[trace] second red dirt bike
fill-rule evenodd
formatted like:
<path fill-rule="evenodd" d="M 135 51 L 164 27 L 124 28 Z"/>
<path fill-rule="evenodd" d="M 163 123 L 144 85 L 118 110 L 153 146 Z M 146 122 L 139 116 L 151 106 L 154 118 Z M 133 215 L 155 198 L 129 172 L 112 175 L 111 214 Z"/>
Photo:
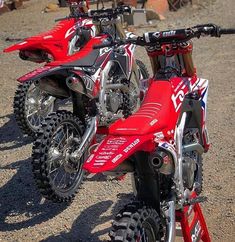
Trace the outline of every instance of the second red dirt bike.
<path fill-rule="evenodd" d="M 89 16 L 86 14 L 80 14 L 76 17 L 91 17 L 97 28 L 98 35 L 91 38 L 81 50 L 77 53 L 63 61 L 54 61 L 20 78 L 20 81 L 33 80 L 36 86 L 53 97 L 61 98 L 66 98 L 71 97 L 73 106 L 73 112 L 61 111 L 50 114 L 42 123 L 33 146 L 32 163 L 33 167 L 33 171 L 37 185 L 44 196 L 48 199 L 58 202 L 69 201 L 73 198 L 81 183 L 84 173 L 82 169 L 83 163 L 89 152 L 93 149 L 91 145 L 96 143 L 95 138 L 96 134 L 107 134 L 108 126 L 116 120 L 123 117 L 127 117 L 139 108 L 141 96 L 140 87 L 140 81 L 142 77 L 148 78 L 148 71 L 142 62 L 135 60 L 134 55 L 135 45 L 129 44 L 117 50 L 110 47 L 98 49 L 93 49 L 94 45 L 101 44 L 106 45 L 106 43 L 112 40 L 114 41 L 124 39 L 132 33 L 125 33 L 122 28 L 119 15 L 132 11 L 129 7 L 123 6 L 115 9 L 93 10 L 88 12 Z"/>
<path fill-rule="evenodd" d="M 63 60 L 72 55 L 80 50 L 88 39 L 95 35 L 95 27 L 93 24 L 91 19 L 85 18 L 73 18 L 62 20 L 51 30 L 25 39 L 21 42 L 4 49 L 6 53 L 15 51 L 19 51 L 19 55 L 21 59 L 38 63 L 49 62 L 59 60 Z M 56 110 L 58 107 L 58 103 L 56 103 L 56 98 L 51 96 L 35 87 L 33 81 L 29 81 L 25 82 L 21 82 L 17 88 L 14 99 L 14 114 L 18 125 L 24 134 L 34 137 L 41 121 L 51 112 Z M 87 1 L 79 0 L 71 0 L 66 2 L 68 2 L 71 16 L 77 13 L 86 13 L 89 8 Z"/>
<path fill-rule="evenodd" d="M 175 240 L 176 221 L 181 223 L 184 241 L 191 242 L 202 240 L 207 242 L 211 240 L 199 204 L 206 199 L 199 196 L 202 189 L 202 154 L 208 151 L 209 147 L 206 125 L 206 108 L 208 89 L 208 80 L 197 77 L 192 60 L 192 44 L 191 39 L 205 35 L 219 37 L 223 34 L 235 34 L 235 29 L 222 29 L 213 24 L 197 25 L 192 28 L 171 30 L 159 32 L 146 33 L 141 37 L 128 39 L 124 41 L 107 43 L 107 46 L 114 46 L 117 50 L 124 44 L 134 44 L 146 46 L 147 52 L 151 59 L 154 75 L 149 81 L 150 85 L 142 104 L 139 110 L 124 120 L 119 120 L 110 126 L 108 135 L 99 145 L 85 163 L 83 168 L 92 173 L 101 173 L 121 177 L 127 173 L 131 173 L 133 178 L 133 188 L 136 200 L 121 210 L 114 221 L 110 236 L 112 242 L 142 242 L 171 241 Z"/>

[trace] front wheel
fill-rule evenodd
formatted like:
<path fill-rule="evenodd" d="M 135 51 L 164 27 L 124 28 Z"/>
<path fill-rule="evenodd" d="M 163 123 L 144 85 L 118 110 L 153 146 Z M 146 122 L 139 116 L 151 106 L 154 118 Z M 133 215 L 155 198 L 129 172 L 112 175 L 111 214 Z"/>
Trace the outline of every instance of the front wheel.
<path fill-rule="evenodd" d="M 84 171 L 82 168 L 86 155 L 86 151 L 80 159 L 76 160 L 72 157 L 72 153 L 78 148 L 82 140 L 82 136 L 84 132 L 84 127 L 78 117 L 67 111 L 59 111 L 49 115 L 42 124 L 42 125 L 38 132 L 38 136 L 33 145 L 32 158 L 32 164 L 34 177 L 37 185 L 42 195 L 46 198 L 55 202 L 68 202 L 72 200 L 81 184 L 84 176 Z"/>
<path fill-rule="evenodd" d="M 111 241 L 114 242 L 154 242 L 161 241 L 162 236 L 163 238 L 162 228 L 159 216 L 156 210 L 153 208 L 143 204 L 142 202 L 135 202 L 128 205 L 118 213 L 115 220 L 113 224 L 112 230 L 110 232 Z"/>
<path fill-rule="evenodd" d="M 141 78 L 146 79 L 148 79 L 150 75 L 148 70 L 145 64 L 140 60 L 136 59 L 136 63 L 140 71 L 141 77 Z"/>

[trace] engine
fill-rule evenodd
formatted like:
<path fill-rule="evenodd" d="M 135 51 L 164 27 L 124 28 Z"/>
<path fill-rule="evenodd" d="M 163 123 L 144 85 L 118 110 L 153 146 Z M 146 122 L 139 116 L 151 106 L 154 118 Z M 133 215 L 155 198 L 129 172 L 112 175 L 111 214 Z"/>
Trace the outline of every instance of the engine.
<path fill-rule="evenodd" d="M 124 97 L 123 93 L 120 92 L 120 90 L 110 90 L 109 93 L 106 93 L 106 104 L 107 110 L 113 113 L 117 113 L 118 111 L 118 110 L 122 109 L 124 101 Z"/>
<path fill-rule="evenodd" d="M 194 182 L 196 166 L 196 160 L 189 156 L 185 156 L 183 159 L 183 164 L 182 162 L 183 168 L 183 177 L 184 185 L 185 187 L 191 189 L 194 183 Z"/>
<path fill-rule="evenodd" d="M 182 169 L 184 186 L 189 189 L 190 189 L 193 187 L 195 180 L 195 175 L 197 168 L 197 163 L 199 158 L 199 154 L 197 150 L 193 148 L 188 152 L 183 152 Z M 198 144 L 198 142 L 197 129 L 189 129 L 185 134 L 183 139 L 183 143 L 184 147 L 196 147 L 195 143 L 196 144 Z"/>

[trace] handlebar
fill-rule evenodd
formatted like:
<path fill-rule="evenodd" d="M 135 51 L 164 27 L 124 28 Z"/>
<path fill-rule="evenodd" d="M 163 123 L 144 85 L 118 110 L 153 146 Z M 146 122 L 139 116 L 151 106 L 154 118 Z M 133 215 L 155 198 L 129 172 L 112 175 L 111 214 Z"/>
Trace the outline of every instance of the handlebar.
<path fill-rule="evenodd" d="M 219 37 L 224 34 L 235 34 L 235 28 L 227 29 L 220 28 L 219 26 L 212 24 L 206 24 L 204 25 L 198 25 L 191 28 L 171 30 L 158 32 L 149 32 L 145 33 L 142 37 L 138 37 L 130 38 L 118 41 L 114 41 L 104 44 L 94 46 L 95 49 L 114 46 L 118 46 L 126 44 L 133 44 L 141 46 L 149 46 L 158 44 L 158 45 L 178 43 L 186 42 L 193 38 L 200 38 L 201 36 L 205 36 L 205 35 L 213 37 Z"/>
<path fill-rule="evenodd" d="M 226 34 L 235 34 L 235 29 L 221 29 L 220 32 L 220 34 L 223 34 L 221 35 Z"/>
<path fill-rule="evenodd" d="M 116 8 L 111 8 L 96 10 L 88 10 L 88 12 L 86 13 L 76 13 L 72 15 L 62 18 L 57 19 L 54 21 L 58 22 L 57 21 L 76 18 L 74 19 L 83 18 L 91 18 L 95 20 L 98 20 L 104 18 L 106 18 L 113 19 L 118 17 L 116 16 L 127 13 L 131 13 L 132 11 L 131 7 L 123 5 Z"/>

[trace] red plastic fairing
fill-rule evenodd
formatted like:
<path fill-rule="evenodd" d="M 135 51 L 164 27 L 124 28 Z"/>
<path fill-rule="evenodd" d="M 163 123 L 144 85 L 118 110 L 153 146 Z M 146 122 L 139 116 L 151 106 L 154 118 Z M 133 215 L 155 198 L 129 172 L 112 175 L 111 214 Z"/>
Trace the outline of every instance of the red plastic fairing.
<path fill-rule="evenodd" d="M 61 65 L 68 64 L 71 62 L 73 62 L 86 57 L 88 55 L 93 51 L 94 51 L 93 46 L 96 45 L 101 44 L 103 40 L 107 38 L 107 35 L 101 35 L 103 36 L 94 37 L 90 39 L 87 43 L 80 51 L 73 55 L 60 60 L 48 63 L 47 66 L 57 66 Z"/>
<path fill-rule="evenodd" d="M 71 20 L 65 20 L 61 21 L 53 28 L 49 31 L 27 38 L 23 41 L 14 45 L 11 46 L 3 50 L 5 52 L 11 52 L 16 50 L 33 49 L 40 49 L 40 47 L 48 45 L 49 43 L 53 41 L 53 45 L 49 47 L 52 48 L 54 44 L 54 48 L 56 48 L 56 44 L 62 44 L 66 38 L 71 37 L 72 32 L 74 34 L 75 22 L 72 18 Z M 60 42 L 62 43 L 57 43 Z M 52 50 L 53 53 L 53 49 Z"/>
<path fill-rule="evenodd" d="M 17 81 L 22 83 L 24 82 L 35 78 L 41 74 L 50 70 L 54 68 L 55 67 L 46 66 L 42 66 L 44 67 L 41 67 L 32 71 L 33 72 L 30 72 L 23 76 L 17 79 Z"/>
<path fill-rule="evenodd" d="M 131 136 L 129 137 L 109 136 L 103 140 L 101 144 L 97 148 L 95 152 L 91 155 L 85 163 L 83 168 L 91 173 L 96 173 L 113 170 L 127 158 L 129 157 L 138 150 L 149 151 L 149 152 L 153 150 L 155 146 L 153 142 L 153 135 L 147 135 L 145 136 Z"/>

